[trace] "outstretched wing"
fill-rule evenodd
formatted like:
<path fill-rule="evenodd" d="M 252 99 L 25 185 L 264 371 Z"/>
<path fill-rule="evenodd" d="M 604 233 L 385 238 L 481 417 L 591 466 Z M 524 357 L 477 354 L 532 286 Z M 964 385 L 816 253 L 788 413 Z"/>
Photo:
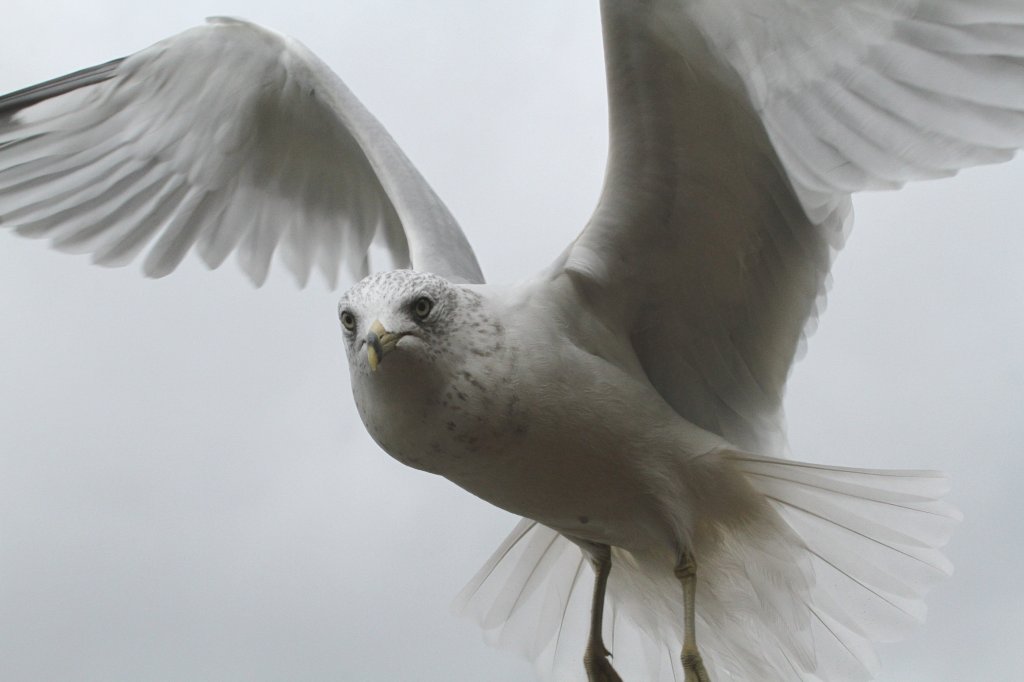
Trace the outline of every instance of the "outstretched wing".
<path fill-rule="evenodd" d="M 770 453 L 781 441 L 781 395 L 803 331 L 822 294 L 832 255 L 840 245 L 851 217 L 851 191 L 896 187 L 909 180 L 949 175 L 966 166 L 1007 160 L 1024 141 L 1024 7 L 995 0 L 960 2 L 953 0 L 655 0 L 645 2 L 602 1 L 610 108 L 610 152 L 603 193 L 590 223 L 566 254 L 563 267 L 602 303 L 600 311 L 627 333 L 650 380 L 681 415 L 747 449 Z"/>
<path fill-rule="evenodd" d="M 397 267 L 411 266 L 463 282 L 483 282 L 477 261 L 457 222 L 387 133 L 333 73 L 301 44 L 250 23 L 232 19 L 214 19 L 130 56 L 0 97 L 0 223 L 28 236 L 49 237 L 58 249 L 89 253 L 103 265 L 125 265 L 152 241 L 143 265 L 146 275 L 157 277 L 170 273 L 193 247 L 211 268 L 218 267 L 232 251 L 255 285 L 264 282 L 275 250 L 302 286 L 316 266 L 334 287 L 342 261 L 359 277 L 369 270 L 368 247 L 379 236 Z"/>

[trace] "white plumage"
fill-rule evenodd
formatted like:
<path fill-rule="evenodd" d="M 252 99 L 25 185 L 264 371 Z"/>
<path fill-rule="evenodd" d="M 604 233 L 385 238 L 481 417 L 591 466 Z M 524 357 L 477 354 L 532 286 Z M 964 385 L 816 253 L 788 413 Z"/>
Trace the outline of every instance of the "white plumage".
<path fill-rule="evenodd" d="M 650 333 L 633 340 L 638 365 L 676 413 L 745 450 L 779 454 L 781 393 L 796 345 L 849 216 L 849 192 L 951 173 L 964 165 L 1006 160 L 1021 140 L 1020 63 L 1019 17 L 949 3 L 920 10 L 915 3 L 780 3 L 771 8 L 741 3 L 654 3 L 649 16 L 635 6 L 610 2 L 605 7 L 612 116 L 612 148 L 605 192 L 589 227 L 552 269 L 577 276 L 608 307 L 610 319 Z M 110 263 L 127 262 L 154 239 L 145 267 L 150 275 L 169 273 L 192 244 L 212 266 L 235 249 L 250 278 L 261 283 L 279 242 L 286 263 L 304 283 L 315 257 L 331 279 L 343 254 L 359 272 L 374 234 L 386 235 L 396 260 L 458 280 L 480 281 L 475 261 L 454 221 L 393 144 L 341 84 L 301 48 L 246 24 L 222 21 L 138 54 L 116 67 L 110 78 L 85 87 L 86 103 L 24 124 L 20 117 L 0 133 L 0 214 L 4 223 Z M 718 676 L 770 679 L 801 668 L 824 679 L 849 678 L 872 665 L 866 641 L 895 635 L 905 616 L 918 617 L 921 587 L 945 566 L 933 549 L 944 542 L 951 512 L 932 501 L 944 492 L 935 477 L 813 468 L 756 457 L 735 460 L 741 475 L 778 507 L 791 528 L 773 523 L 720 541 L 721 565 L 710 564 L 701 590 L 704 651 Z M 568 616 L 579 573 L 579 551 L 538 525 L 514 549 L 528 557 L 504 579 L 511 593 L 547 572 L 545 613 L 530 642 L 535 655 L 562 641 L 552 630 Z M 678 642 L 672 623 L 672 580 L 646 570 L 657 561 L 616 553 L 610 600 L 650 634 Z M 223 84 L 195 98 L 194 83 L 208 77 L 194 51 L 222 48 L 237 60 Z M 828 566 L 871 594 L 862 603 L 882 610 L 842 620 L 850 586 L 829 584 Z M 525 613 L 517 597 L 509 608 L 488 606 L 489 624 L 514 623 Z M 715 619 L 744 607 L 769 618 L 736 624 Z M 820 628 L 841 632 L 837 652 L 827 653 Z M 785 597 L 775 602 L 767 584 L 785 584 Z M 791 553 L 805 543 L 811 551 L 803 560 Z M 801 612 L 794 595 L 819 608 Z M 657 637 L 637 637 L 638 647 L 650 647 Z M 751 655 L 747 641 L 768 642 Z M 858 542 L 889 549 L 858 551 Z M 889 490 L 890 479 L 911 485 Z"/>

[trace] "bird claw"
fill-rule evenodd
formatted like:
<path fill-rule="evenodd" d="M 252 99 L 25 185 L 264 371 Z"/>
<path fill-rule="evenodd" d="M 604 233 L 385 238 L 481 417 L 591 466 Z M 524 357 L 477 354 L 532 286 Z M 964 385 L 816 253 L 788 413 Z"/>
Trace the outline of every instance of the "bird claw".
<path fill-rule="evenodd" d="M 614 669 L 607 657 L 611 654 L 602 648 L 605 653 L 598 655 L 594 655 L 588 652 L 584 659 L 584 665 L 586 670 L 588 682 L 623 682 L 622 679 Z"/>

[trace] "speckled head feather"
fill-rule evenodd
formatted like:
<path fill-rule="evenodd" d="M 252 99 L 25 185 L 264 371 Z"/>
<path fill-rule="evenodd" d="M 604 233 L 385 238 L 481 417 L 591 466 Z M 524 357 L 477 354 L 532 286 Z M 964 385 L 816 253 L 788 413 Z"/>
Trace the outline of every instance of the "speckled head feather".
<path fill-rule="evenodd" d="M 373 274 L 358 282 L 345 293 L 340 300 L 338 309 L 339 315 L 347 307 L 364 307 L 369 304 L 406 299 L 413 301 L 423 296 L 431 298 L 435 304 L 442 304 L 450 298 L 455 287 L 446 280 L 436 275 L 407 269 L 402 269 Z"/>
<path fill-rule="evenodd" d="M 397 270 L 375 274 L 362 280 L 342 296 L 338 308 L 339 318 L 348 313 L 354 317 L 354 324 L 345 330 L 350 363 L 353 373 L 365 368 L 357 356 L 365 345 L 370 326 L 377 320 L 386 331 L 401 336 L 403 352 L 436 363 L 441 355 L 450 353 L 454 344 L 459 347 L 458 356 L 467 352 L 479 357 L 489 355 L 502 345 L 503 328 L 496 318 L 485 310 L 481 296 L 466 285 L 454 284 L 437 275 L 409 270 Z M 415 306 L 423 299 L 429 300 L 430 312 L 425 318 L 415 315 Z"/>

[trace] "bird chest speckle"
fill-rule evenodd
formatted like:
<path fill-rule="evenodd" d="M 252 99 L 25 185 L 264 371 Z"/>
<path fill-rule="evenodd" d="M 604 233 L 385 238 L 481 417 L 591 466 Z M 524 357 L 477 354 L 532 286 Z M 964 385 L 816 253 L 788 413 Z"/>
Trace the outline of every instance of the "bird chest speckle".
<path fill-rule="evenodd" d="M 366 427 L 374 439 L 388 454 L 407 465 L 451 478 L 469 475 L 481 468 L 487 468 L 516 450 L 529 430 L 528 420 L 521 410 L 514 379 L 514 368 L 499 349 L 487 355 L 486 369 L 482 356 L 467 354 L 461 369 L 442 372 L 400 361 L 382 365 L 378 372 L 354 382 L 353 387 L 357 405 Z"/>

